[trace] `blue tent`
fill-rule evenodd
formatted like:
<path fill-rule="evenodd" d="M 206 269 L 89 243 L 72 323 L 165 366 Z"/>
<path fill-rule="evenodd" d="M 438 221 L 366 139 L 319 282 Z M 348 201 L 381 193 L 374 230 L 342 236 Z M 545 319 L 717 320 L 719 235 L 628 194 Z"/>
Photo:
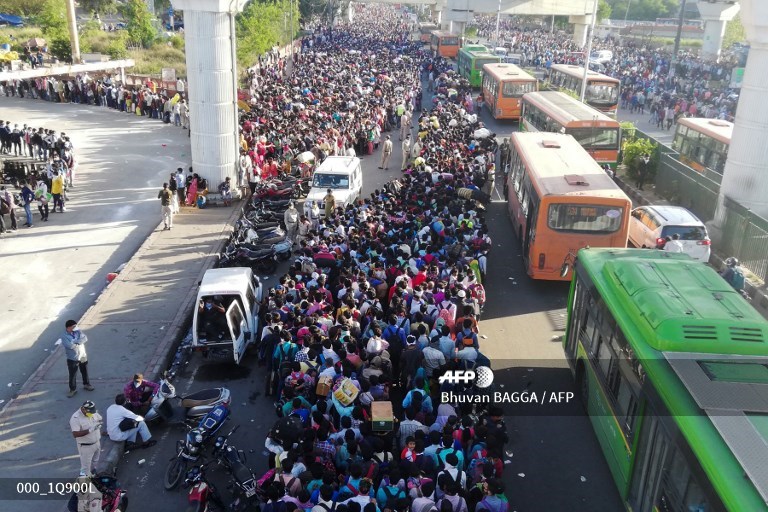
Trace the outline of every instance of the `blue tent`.
<path fill-rule="evenodd" d="M 5 24 L 13 26 L 23 26 L 23 21 L 21 17 L 9 14 L 4 13 L 0 13 L 0 25 Z"/>

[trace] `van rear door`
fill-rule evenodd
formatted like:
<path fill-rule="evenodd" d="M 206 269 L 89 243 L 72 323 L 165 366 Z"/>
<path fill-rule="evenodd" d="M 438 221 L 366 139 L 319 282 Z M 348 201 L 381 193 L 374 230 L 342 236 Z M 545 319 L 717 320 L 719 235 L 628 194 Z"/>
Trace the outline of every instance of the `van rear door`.
<path fill-rule="evenodd" d="M 233 345 L 233 354 L 235 363 L 239 365 L 244 355 L 248 344 L 250 340 L 245 338 L 248 329 L 244 315 L 238 301 L 234 300 L 230 305 L 226 312 L 226 318 Z"/>

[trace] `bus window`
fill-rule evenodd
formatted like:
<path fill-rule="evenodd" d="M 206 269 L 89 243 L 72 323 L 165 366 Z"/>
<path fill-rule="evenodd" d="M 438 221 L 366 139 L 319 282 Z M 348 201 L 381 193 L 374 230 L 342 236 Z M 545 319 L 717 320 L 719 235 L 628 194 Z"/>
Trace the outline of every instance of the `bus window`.
<path fill-rule="evenodd" d="M 456 46 L 460 43 L 458 43 L 458 38 L 454 37 L 443 37 L 441 41 L 441 45 L 444 46 Z"/>
<path fill-rule="evenodd" d="M 574 137 L 578 141 L 580 145 L 586 149 L 592 148 L 611 149 L 617 149 L 619 142 L 619 130 L 614 128 L 569 128 L 566 132 Z"/>
<path fill-rule="evenodd" d="M 614 102 L 618 100 L 618 88 L 613 84 L 590 83 L 587 88 L 585 95 L 585 99 L 588 103 L 590 101 L 599 102 Z"/>
<path fill-rule="evenodd" d="M 524 94 L 530 92 L 535 92 L 536 88 L 535 82 L 504 82 L 502 89 L 502 96 L 508 98 L 513 97 L 515 98 L 520 97 Z"/>
<path fill-rule="evenodd" d="M 548 214 L 548 228 L 559 231 L 574 231 L 594 233 L 607 233 L 614 232 L 621 228 L 623 215 L 621 210 L 611 206 L 604 206 L 573 204 L 550 204 Z"/>

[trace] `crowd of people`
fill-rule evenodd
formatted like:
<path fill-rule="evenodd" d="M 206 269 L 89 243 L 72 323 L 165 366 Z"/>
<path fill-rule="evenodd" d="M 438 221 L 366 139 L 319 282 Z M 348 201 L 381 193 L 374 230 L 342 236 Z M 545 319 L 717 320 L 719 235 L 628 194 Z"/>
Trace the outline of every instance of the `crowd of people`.
<path fill-rule="evenodd" d="M 243 118 L 244 158 L 251 166 L 251 175 L 261 175 L 264 165 L 280 165 L 298 152 L 315 150 L 321 160 L 327 155 L 376 152 L 375 141 L 402 134 L 403 142 L 413 137 L 397 179 L 347 208 L 329 206 L 324 215 L 300 216 L 298 234 L 300 256 L 268 294 L 260 350 L 279 419 L 265 442 L 272 470 L 260 480 L 265 512 L 304 510 L 331 511 L 506 512 L 508 508 L 502 476 L 506 430 L 500 408 L 481 409 L 441 399 L 440 392 L 471 393 L 464 385 L 438 382 L 444 371 L 491 364 L 482 353 L 478 323 L 485 301 L 486 260 L 491 245 L 481 204 L 473 199 L 493 177 L 496 146 L 493 137 L 478 140 L 473 135 L 480 126 L 462 102 L 469 87 L 419 45 L 410 44 L 403 16 L 391 7 L 360 6 L 354 25 L 339 25 L 309 37 L 289 76 L 267 70 L 257 76 L 251 113 Z M 421 79 L 430 71 L 436 76 L 438 99 L 430 110 L 422 108 Z M 374 429 L 375 417 L 385 404 L 391 404 L 395 424 Z"/>
<path fill-rule="evenodd" d="M 34 128 L 25 124 L 21 125 L 7 121 L 0 121 L 0 154 L 27 157 L 42 163 L 39 170 L 14 176 L 21 190 L 18 195 L 5 185 L 0 186 L 0 234 L 13 232 L 17 230 L 16 206 L 23 206 L 25 218 L 24 226 L 30 228 L 34 227 L 32 210 L 36 207 L 43 223 L 49 221 L 49 213 L 66 212 L 67 190 L 74 187 L 77 169 L 77 163 L 72 142 L 66 133 L 44 128 Z M 7 174 L 12 172 L 7 168 L 3 171 Z M 5 222 L 8 215 L 9 225 Z"/>
<path fill-rule="evenodd" d="M 685 49 L 678 54 L 674 69 L 670 69 L 675 56 L 666 48 L 653 48 L 650 43 L 610 36 L 594 40 L 593 51 L 610 50 L 613 55 L 612 59 L 600 63 L 598 71 L 621 80 L 622 89 L 621 108 L 650 114 L 649 122 L 669 130 L 680 116 L 715 118 L 733 121 L 738 100 L 738 91 L 730 87 L 733 70 L 743 64 L 742 49 L 725 48 L 718 59 L 704 58 L 695 50 Z M 523 66 L 547 69 L 553 64 L 584 64 L 583 48 L 574 43 L 571 35 L 562 31 L 551 31 L 546 27 L 522 27 L 511 20 L 501 20 L 499 39 L 509 44 L 510 52 L 520 55 Z M 481 16 L 474 21 L 480 36 L 495 40 L 495 17 Z"/>

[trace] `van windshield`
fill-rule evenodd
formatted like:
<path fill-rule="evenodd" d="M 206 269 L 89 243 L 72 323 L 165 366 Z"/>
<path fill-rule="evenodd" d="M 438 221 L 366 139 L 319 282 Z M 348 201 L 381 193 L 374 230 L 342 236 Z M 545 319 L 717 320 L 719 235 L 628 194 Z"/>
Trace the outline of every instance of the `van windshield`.
<path fill-rule="evenodd" d="M 312 185 L 315 188 L 328 189 L 326 188 L 337 189 L 349 189 L 349 176 L 345 175 L 321 173 L 322 172 L 315 172 Z"/>

